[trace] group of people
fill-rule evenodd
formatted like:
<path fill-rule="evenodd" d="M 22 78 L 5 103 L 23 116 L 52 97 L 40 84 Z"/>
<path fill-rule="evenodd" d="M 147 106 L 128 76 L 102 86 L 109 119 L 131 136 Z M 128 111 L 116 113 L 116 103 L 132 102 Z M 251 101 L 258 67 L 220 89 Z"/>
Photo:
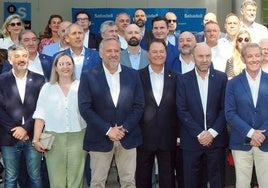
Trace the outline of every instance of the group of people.
<path fill-rule="evenodd" d="M 100 27 L 100 35 L 90 32 L 91 18 L 87 12 L 81 11 L 75 15 L 76 23 L 65 20 L 59 15 L 51 15 L 41 39 L 34 31 L 24 29 L 22 19 L 16 14 L 10 16 L 5 20 L 2 30 L 3 36 L 0 40 L 1 55 L 7 53 L 1 60 L 0 91 L 0 146 L 5 169 L 4 184 L 6 188 L 21 187 L 57 187 L 83 187 L 85 176 L 89 187 L 105 187 L 112 161 L 115 161 L 121 187 L 129 187 L 146 188 L 154 186 L 154 172 L 158 170 L 159 187 L 198 188 L 202 187 L 223 188 L 225 184 L 226 151 L 230 148 L 235 167 L 236 187 L 246 188 L 250 186 L 253 172 L 259 188 L 268 187 L 268 143 L 266 137 L 268 133 L 268 114 L 265 109 L 268 104 L 268 31 L 266 27 L 255 22 L 257 6 L 254 0 L 245 0 L 241 6 L 241 19 L 234 13 L 227 14 L 224 27 L 227 33 L 222 33 L 215 14 L 207 13 L 204 17 L 204 30 L 194 34 L 188 31 L 176 33 L 177 21 L 176 13 L 170 12 L 152 19 L 152 30 L 146 30 L 145 25 L 147 20 L 146 13 L 141 9 L 136 10 L 133 17 L 124 12 L 117 15 L 116 19 L 103 22 Z M 43 131 L 55 136 L 52 149 L 47 151 L 39 140 Z"/>

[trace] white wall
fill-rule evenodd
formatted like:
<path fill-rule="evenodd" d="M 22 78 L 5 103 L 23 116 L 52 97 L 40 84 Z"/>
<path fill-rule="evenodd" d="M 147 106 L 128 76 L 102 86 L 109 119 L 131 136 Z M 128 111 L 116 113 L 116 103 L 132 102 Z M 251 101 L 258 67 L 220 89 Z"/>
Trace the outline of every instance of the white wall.
<path fill-rule="evenodd" d="M 66 20 L 71 20 L 71 8 L 134 8 L 157 8 L 161 7 L 166 8 L 207 8 L 207 12 L 213 12 L 217 14 L 220 25 L 223 25 L 225 15 L 232 11 L 232 0 L 4 0 L 10 3 L 15 2 L 32 3 L 32 29 L 38 33 L 43 31 L 48 19 L 50 14 L 60 14 Z M 3 22 L 3 11 L 0 15 L 0 24 L 4 23 Z M 1 1 L 0 6 L 0 10 L 3 10 L 3 1 Z"/>

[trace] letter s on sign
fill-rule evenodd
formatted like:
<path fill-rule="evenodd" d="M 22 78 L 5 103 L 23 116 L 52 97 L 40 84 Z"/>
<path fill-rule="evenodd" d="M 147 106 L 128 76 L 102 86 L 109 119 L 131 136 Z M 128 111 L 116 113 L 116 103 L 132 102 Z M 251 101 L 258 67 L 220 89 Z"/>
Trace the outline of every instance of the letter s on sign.
<path fill-rule="evenodd" d="M 26 18 L 27 15 L 26 8 L 22 7 L 19 7 L 17 12 L 20 16 L 22 20 Z"/>

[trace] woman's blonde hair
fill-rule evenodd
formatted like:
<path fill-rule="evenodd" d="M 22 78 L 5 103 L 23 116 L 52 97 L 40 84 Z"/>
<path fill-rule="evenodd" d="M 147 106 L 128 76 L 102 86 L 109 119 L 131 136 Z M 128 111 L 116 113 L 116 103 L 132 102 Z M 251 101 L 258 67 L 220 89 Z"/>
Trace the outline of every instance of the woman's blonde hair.
<path fill-rule="evenodd" d="M 10 32 L 8 31 L 8 27 L 11 21 L 15 19 L 19 19 L 22 25 L 22 30 L 24 30 L 24 25 L 23 21 L 22 21 L 20 16 L 17 14 L 13 14 L 9 16 L 8 16 L 2 26 L 2 33 L 4 37 L 8 37 L 10 36 Z"/>
<path fill-rule="evenodd" d="M 247 30 L 241 29 L 237 34 L 234 41 L 235 44 L 234 45 L 235 47 L 234 48 L 232 57 L 230 59 L 233 63 L 233 67 L 234 75 L 236 75 L 240 74 L 245 67 L 245 64 L 242 62 L 241 57 L 241 52 L 238 47 L 238 42 L 239 36 L 243 34 L 247 34 L 249 37 L 249 42 L 251 42 L 251 38 L 250 34 Z"/>
<path fill-rule="evenodd" d="M 65 52 L 61 52 L 63 53 L 60 53 L 56 56 L 52 66 L 52 68 L 50 80 L 50 84 L 56 84 L 59 80 L 59 76 L 55 68 L 56 67 L 58 62 L 61 57 L 66 56 L 70 57 L 71 60 L 74 66 L 75 66 L 74 61 L 71 55 Z M 74 81 L 76 79 L 75 74 L 73 71 L 72 77 L 72 81 Z"/>

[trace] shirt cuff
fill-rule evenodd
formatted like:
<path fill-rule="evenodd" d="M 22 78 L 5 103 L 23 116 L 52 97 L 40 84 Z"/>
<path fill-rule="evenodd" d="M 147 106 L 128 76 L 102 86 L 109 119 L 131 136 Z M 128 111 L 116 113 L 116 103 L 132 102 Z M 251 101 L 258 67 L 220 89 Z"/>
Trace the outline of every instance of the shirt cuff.
<path fill-rule="evenodd" d="M 112 128 L 111 126 L 107 132 L 106 131 L 106 136 L 107 136 Z"/>
<path fill-rule="evenodd" d="M 180 138 L 177 138 L 177 142 L 180 143 Z"/>
<path fill-rule="evenodd" d="M 200 136 L 204 131 L 201 132 L 201 133 L 197 135 L 198 140 L 200 137 Z"/>
<path fill-rule="evenodd" d="M 209 132 L 210 132 L 210 133 L 213 137 L 214 139 L 218 134 L 218 132 L 211 128 L 207 131 Z"/>
<path fill-rule="evenodd" d="M 254 130 L 252 127 L 248 133 L 247 132 L 247 137 L 250 138 L 251 138 L 255 130 Z"/>

